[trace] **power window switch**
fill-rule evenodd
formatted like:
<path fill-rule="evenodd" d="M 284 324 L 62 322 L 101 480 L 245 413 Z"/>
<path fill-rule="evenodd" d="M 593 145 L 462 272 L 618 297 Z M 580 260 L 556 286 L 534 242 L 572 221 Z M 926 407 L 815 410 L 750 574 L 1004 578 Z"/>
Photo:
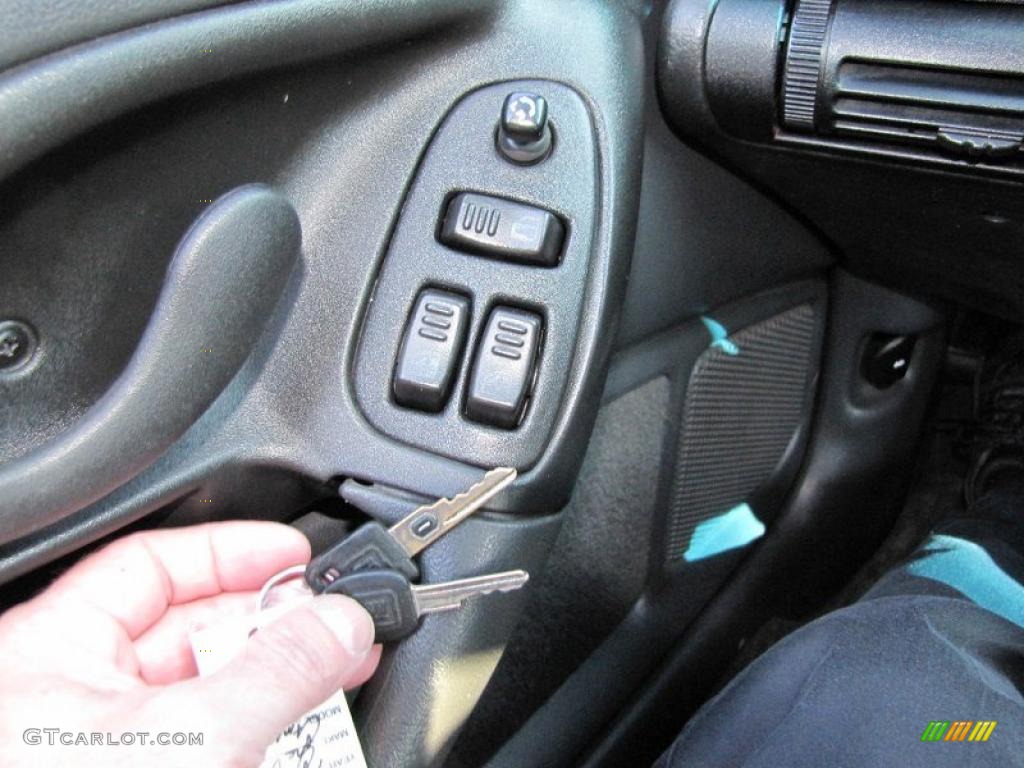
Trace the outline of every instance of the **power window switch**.
<path fill-rule="evenodd" d="M 469 299 L 457 294 L 436 289 L 424 289 L 419 295 L 408 321 L 398 356 L 392 384 L 395 401 L 401 405 L 435 413 L 442 409 L 449 396 L 457 365 L 461 357 L 468 323 Z"/>
<path fill-rule="evenodd" d="M 485 330 L 480 340 L 475 362 L 471 375 L 465 409 L 467 417 L 475 421 L 509 429 L 515 428 L 520 422 L 526 407 L 533 382 L 543 324 L 541 318 L 533 313 L 499 306 L 492 311 Z"/>

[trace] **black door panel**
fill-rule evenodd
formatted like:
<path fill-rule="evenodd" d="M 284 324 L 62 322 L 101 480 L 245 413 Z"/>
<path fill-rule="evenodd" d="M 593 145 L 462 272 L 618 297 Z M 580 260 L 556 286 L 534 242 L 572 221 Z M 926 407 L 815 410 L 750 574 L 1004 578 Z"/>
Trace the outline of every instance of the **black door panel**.
<path fill-rule="evenodd" d="M 515 466 L 516 484 L 419 558 L 423 580 L 431 582 L 515 567 L 531 572 L 527 589 L 426 619 L 418 632 L 387 649 L 379 673 L 358 693 L 353 712 L 372 766 L 617 765 L 651 757 L 712 688 L 746 637 L 772 615 L 806 615 L 835 590 L 884 532 L 902 488 L 945 338 L 945 312 L 917 294 L 957 295 L 949 229 L 1014 225 L 1014 203 L 994 205 L 997 183 L 965 174 L 924 183 L 925 170 L 782 150 L 720 134 L 705 104 L 703 64 L 687 70 L 715 7 L 684 0 L 298 0 L 30 3 L 0 0 L 0 319 L 26 323 L 37 342 L 28 365 L 0 373 L 0 578 L 5 606 L 31 592 L 69 561 L 126 530 L 242 517 L 292 522 L 318 547 L 368 518 L 391 524 L 416 505 L 464 490 L 492 465 Z M 292 230 L 262 213 L 209 253 L 210 279 L 175 272 L 214 219 L 253 194 L 295 214 Z M 518 157 L 498 130 L 505 99 L 511 93 L 538 94 L 547 102 L 551 150 Z M 863 352 L 878 334 L 914 337 L 905 372 L 884 389 L 864 380 Z M 113 440 L 77 441 L 88 462 L 59 463 L 96 413 L 114 414 L 121 387 L 142 407 Z M 965 282 L 1010 308 L 1013 282 L 991 286 L 1013 238 Z M 39 491 L 25 502 L 1 491 L 12 472 L 32 473 Z M 736 34 L 714 48 L 777 57 L 777 48 Z M 161 298 L 184 286 L 191 309 L 164 324 Z M 152 337 L 170 326 L 174 343 L 153 355 Z M 773 109 L 757 109 L 748 118 L 778 121 Z M 746 72 L 773 91 L 772 73 Z M 877 192 L 878 179 L 892 177 L 900 187 Z"/>

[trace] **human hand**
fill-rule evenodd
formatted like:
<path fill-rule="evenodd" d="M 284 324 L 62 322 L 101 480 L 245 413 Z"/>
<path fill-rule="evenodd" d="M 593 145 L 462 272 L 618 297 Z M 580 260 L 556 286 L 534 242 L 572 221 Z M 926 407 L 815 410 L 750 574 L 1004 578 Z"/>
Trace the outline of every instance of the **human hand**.
<path fill-rule="evenodd" d="M 38 596 L 0 615 L 0 739 L 4 765 L 39 765 L 258 766 L 268 745 L 291 723 L 341 688 L 357 687 L 375 672 L 382 648 L 373 644 L 373 624 L 367 612 L 352 599 L 336 595 L 319 596 L 265 626 L 251 637 L 241 655 L 210 676 L 198 679 L 187 630 L 196 623 L 209 625 L 254 611 L 258 589 L 274 572 L 310 560 L 309 544 L 301 533 L 285 525 L 263 522 L 230 522 L 133 534 L 114 542 L 76 564 Z M 78 746 L 55 743 L 28 744 L 25 730 L 46 728 L 77 734 L 150 734 L 144 742 L 133 745 Z M 202 746 L 149 744 L 159 733 L 203 733 Z"/>

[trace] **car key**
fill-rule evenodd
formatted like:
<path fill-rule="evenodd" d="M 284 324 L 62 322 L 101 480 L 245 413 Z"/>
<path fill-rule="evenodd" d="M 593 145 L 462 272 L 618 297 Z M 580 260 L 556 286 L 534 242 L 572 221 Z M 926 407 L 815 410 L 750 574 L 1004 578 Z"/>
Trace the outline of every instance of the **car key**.
<path fill-rule="evenodd" d="M 406 637 L 418 628 L 420 618 L 427 614 L 457 609 L 467 600 L 494 592 L 507 592 L 521 588 L 530 578 L 526 571 L 516 570 L 425 585 L 411 584 L 400 572 L 389 570 L 365 570 L 343 575 L 329 584 L 325 592 L 347 595 L 363 605 L 374 621 L 376 642 L 388 642 Z"/>
<path fill-rule="evenodd" d="M 451 499 L 443 498 L 430 504 L 421 506 L 388 529 L 373 520 L 361 526 L 330 549 L 312 560 L 306 568 L 305 577 L 307 583 L 315 593 L 322 593 L 332 583 L 345 574 L 363 570 L 395 570 L 409 580 L 417 579 L 419 572 L 413 557 L 479 509 L 515 480 L 517 473 L 514 468 L 496 468 L 486 473 L 481 481 Z"/>

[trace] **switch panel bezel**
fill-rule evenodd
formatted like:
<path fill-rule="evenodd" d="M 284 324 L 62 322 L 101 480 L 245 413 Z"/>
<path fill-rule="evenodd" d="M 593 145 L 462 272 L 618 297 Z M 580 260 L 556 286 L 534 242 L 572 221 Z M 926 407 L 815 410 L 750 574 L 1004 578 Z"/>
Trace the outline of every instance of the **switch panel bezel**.
<path fill-rule="evenodd" d="M 598 325 L 586 319 L 621 284 L 607 282 L 610 273 L 622 274 L 609 252 L 603 252 L 599 244 L 602 206 L 597 132 L 587 102 L 568 85 L 546 81 L 519 81 L 482 87 L 461 99 L 447 115 L 428 146 L 402 206 L 365 315 L 351 375 L 357 402 L 368 423 L 393 439 L 478 466 L 515 466 L 522 474 L 541 460 L 559 429 L 560 420 L 578 411 L 596 411 L 596 402 L 564 395 L 590 388 L 593 381 Z M 467 350 L 455 371 L 452 395 L 436 414 L 398 406 L 391 397 L 391 379 L 407 316 L 421 290 L 432 285 L 470 298 Z M 473 421 L 463 410 L 476 349 L 490 312 L 501 305 L 538 313 L 543 323 L 542 348 L 536 362 L 528 408 L 512 428 Z M 444 206 L 462 192 L 487 195 L 541 209 L 554 215 L 565 229 L 560 261 L 550 267 L 484 257 L 444 245 L 438 238 Z M 551 127 L 559 139 L 543 163 L 526 166 L 509 163 L 494 145 L 494 134 L 505 98 L 512 91 L 536 92 L 547 100 Z"/>

